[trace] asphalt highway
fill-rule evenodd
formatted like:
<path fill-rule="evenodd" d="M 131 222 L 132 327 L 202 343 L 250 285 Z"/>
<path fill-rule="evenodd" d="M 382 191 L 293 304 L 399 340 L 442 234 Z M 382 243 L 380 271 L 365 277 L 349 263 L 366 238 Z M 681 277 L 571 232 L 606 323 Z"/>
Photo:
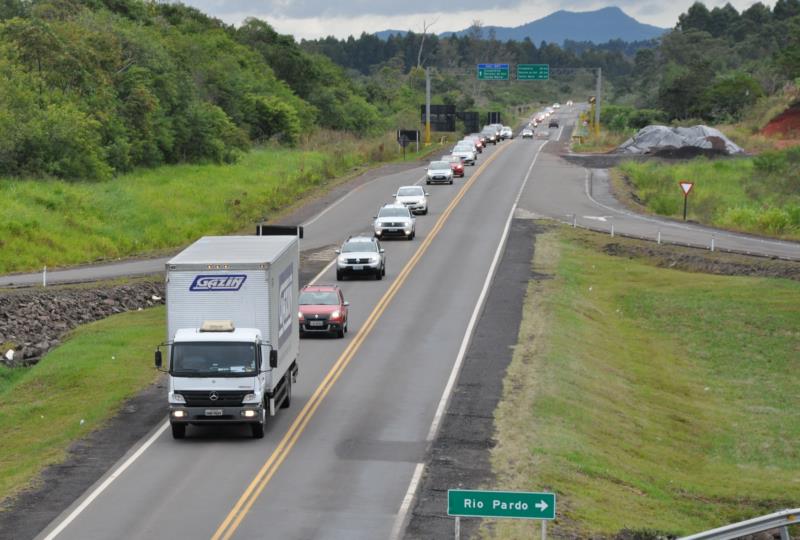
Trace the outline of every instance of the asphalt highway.
<path fill-rule="evenodd" d="M 443 396 L 498 249 L 515 200 L 542 142 L 513 140 L 485 151 L 464 178 L 452 185 L 425 186 L 430 193 L 430 214 L 418 217 L 415 241 L 386 241 L 387 275 L 383 281 L 349 280 L 341 283 L 351 306 L 350 332 L 345 339 L 309 339 L 301 341 L 300 376 L 293 390 L 293 405 L 272 419 L 263 440 L 251 440 L 247 428 L 189 428 L 187 440 L 176 441 L 161 427 L 121 462 L 43 532 L 40 538 L 209 538 L 364 539 L 389 538 L 395 530 L 409 486 L 424 459 Z M 368 231 L 374 211 L 401 186 L 422 180 L 422 168 L 385 177 L 362 187 L 308 225 L 304 249 L 336 245 L 347 235 Z M 334 270 L 328 267 L 318 282 L 335 282 Z"/>
<path fill-rule="evenodd" d="M 800 261 L 800 243 L 783 241 L 724 231 L 692 223 L 684 223 L 664 218 L 641 215 L 627 209 L 611 195 L 607 170 L 583 168 L 561 159 L 559 155 L 564 145 L 552 144 L 536 166 L 534 177 L 526 189 L 520 205 L 520 211 L 599 231 L 624 235 L 653 241 Z M 384 176 L 360 185 L 304 223 L 307 238 L 301 242 L 301 249 L 306 250 L 337 245 L 347 236 L 369 228 L 371 214 L 362 206 L 365 202 L 376 210 L 378 205 L 387 200 L 387 188 L 421 181 L 425 169 L 420 168 Z M 168 257 L 139 260 L 130 260 L 47 271 L 46 278 L 47 284 L 96 281 L 121 277 L 162 273 Z M 554 117 L 560 120 L 561 130 L 551 130 L 552 143 L 566 142 L 576 121 L 577 108 L 560 109 Z M 0 287 L 41 285 L 44 274 L 39 272 L 0 276 Z M 526 144 L 530 154 L 542 141 L 516 140 L 521 144 Z M 330 216 L 346 216 L 350 218 L 331 224 Z"/>
<path fill-rule="evenodd" d="M 571 164 L 560 157 L 558 144 L 552 144 L 547 152 L 543 153 L 535 168 L 535 176 L 528 185 L 519 204 L 519 212 L 550 218 L 581 227 L 603 232 L 618 234 L 659 242 L 725 251 L 795 260 L 800 260 L 800 243 L 782 241 L 720 230 L 692 223 L 686 223 L 665 218 L 637 214 L 624 207 L 610 192 L 608 169 L 588 169 Z M 558 114 L 562 127 L 561 142 L 567 141 L 576 120 L 575 115 L 567 111 Z M 679 186 L 675 185 L 676 197 L 680 197 Z"/>
<path fill-rule="evenodd" d="M 706 230 L 672 222 L 634 216 L 609 199 L 601 175 L 566 163 L 548 149 L 558 141 L 516 139 L 489 148 L 456 184 L 425 186 L 430 195 L 430 213 L 418 217 L 415 241 L 386 241 L 387 275 L 383 281 L 351 280 L 340 283 L 351 306 L 349 335 L 344 339 L 308 339 L 301 341 L 300 376 L 293 390 L 293 405 L 269 421 L 264 440 L 252 440 L 246 427 L 189 428 L 186 440 L 174 441 L 163 423 L 38 536 L 44 539 L 126 538 L 299 539 L 390 539 L 398 532 L 456 372 L 513 211 L 520 216 L 544 216 L 601 229 L 612 222 L 618 233 L 645 235 L 660 227 L 664 238 L 701 243 Z M 332 250 L 350 235 L 369 231 L 373 214 L 400 186 L 423 181 L 424 170 L 419 168 L 385 176 L 360 186 L 309 221 L 300 249 Z M 792 257 L 798 245 L 719 234 L 716 247 L 748 249 Z M 335 283 L 335 271 L 328 266 L 316 282 Z M 573 121 L 574 110 L 559 113 L 563 125 Z M 553 131 L 553 137 L 568 138 L 569 128 Z M 163 269 L 164 260 L 154 260 L 152 273 Z M 106 265 L 118 272 L 125 265 Z"/>

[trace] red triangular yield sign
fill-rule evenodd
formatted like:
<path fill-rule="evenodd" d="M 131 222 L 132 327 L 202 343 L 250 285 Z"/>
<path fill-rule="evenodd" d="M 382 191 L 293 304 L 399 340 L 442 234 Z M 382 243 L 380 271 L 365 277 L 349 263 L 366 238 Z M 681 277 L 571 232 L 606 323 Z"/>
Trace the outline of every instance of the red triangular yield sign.
<path fill-rule="evenodd" d="M 693 182 L 684 181 L 680 181 L 679 184 L 681 188 L 685 195 L 689 195 L 687 194 L 692 190 L 693 186 Z"/>

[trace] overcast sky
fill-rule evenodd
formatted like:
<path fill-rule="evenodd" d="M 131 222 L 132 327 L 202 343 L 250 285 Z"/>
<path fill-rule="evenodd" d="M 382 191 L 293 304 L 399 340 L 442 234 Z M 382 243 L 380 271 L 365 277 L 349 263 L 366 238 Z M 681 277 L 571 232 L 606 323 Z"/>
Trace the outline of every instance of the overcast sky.
<path fill-rule="evenodd" d="M 256 17 L 267 21 L 280 33 L 293 35 L 298 41 L 302 38 L 311 39 L 332 35 L 341 38 L 389 29 L 422 31 L 424 22 L 437 21 L 430 31 L 437 33 L 461 30 L 471 25 L 473 20 L 480 20 L 484 25 L 517 26 L 545 16 L 560 9 L 575 11 L 588 11 L 612 5 L 620 7 L 629 15 L 642 22 L 662 27 L 674 27 L 679 14 L 685 11 L 695 0 L 619 0 L 608 2 L 588 0 L 325 0 L 183 0 L 184 3 L 229 23 L 238 25 L 248 17 Z M 741 11 L 753 4 L 754 0 L 705 0 L 709 8 L 729 2 Z M 765 1 L 769 6 L 775 2 Z"/>

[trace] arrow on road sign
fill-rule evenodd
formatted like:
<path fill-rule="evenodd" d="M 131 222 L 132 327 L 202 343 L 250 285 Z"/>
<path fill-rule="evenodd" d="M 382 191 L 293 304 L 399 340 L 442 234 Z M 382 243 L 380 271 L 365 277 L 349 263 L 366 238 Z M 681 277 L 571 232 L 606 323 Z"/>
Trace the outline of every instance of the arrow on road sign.
<path fill-rule="evenodd" d="M 692 190 L 693 186 L 693 182 L 684 181 L 680 181 L 679 184 L 681 188 L 685 195 L 688 195 L 691 190 Z"/>
<path fill-rule="evenodd" d="M 536 508 L 543 512 L 544 511 L 548 508 L 548 504 L 544 501 L 542 500 L 534 505 Z"/>

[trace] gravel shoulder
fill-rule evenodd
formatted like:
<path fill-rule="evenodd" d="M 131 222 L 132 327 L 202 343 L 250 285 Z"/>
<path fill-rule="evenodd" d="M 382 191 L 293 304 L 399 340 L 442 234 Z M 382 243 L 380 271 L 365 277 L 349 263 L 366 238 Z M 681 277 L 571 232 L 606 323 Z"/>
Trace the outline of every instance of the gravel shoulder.
<path fill-rule="evenodd" d="M 489 461 L 490 453 L 496 442 L 494 438 L 494 412 L 502 395 L 503 381 L 517 341 L 523 305 L 529 280 L 533 278 L 532 263 L 536 236 L 544 227 L 531 220 L 513 219 L 507 244 L 461 369 L 459 377 L 439 432 L 428 453 L 423 478 L 417 493 L 405 535 L 407 540 L 453 537 L 455 519 L 447 516 L 447 489 L 477 489 L 490 487 L 494 479 Z M 477 530 L 481 519 L 462 519 L 461 524 L 462 538 L 471 538 Z"/>

